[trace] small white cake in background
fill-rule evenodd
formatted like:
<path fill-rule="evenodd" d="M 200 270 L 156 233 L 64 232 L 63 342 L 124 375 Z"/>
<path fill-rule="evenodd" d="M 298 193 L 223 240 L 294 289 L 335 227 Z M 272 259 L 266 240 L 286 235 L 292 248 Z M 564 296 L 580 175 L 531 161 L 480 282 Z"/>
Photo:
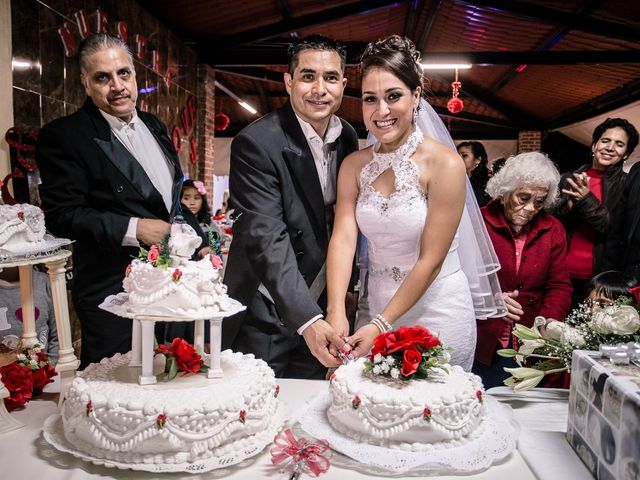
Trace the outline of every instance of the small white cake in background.
<path fill-rule="evenodd" d="M 335 430 L 353 439 L 374 445 L 413 451 L 440 449 L 463 444 L 480 434 L 486 415 L 486 408 L 483 402 L 484 391 L 480 377 L 464 371 L 461 367 L 447 365 L 449 355 L 437 337 L 421 326 L 411 326 L 377 336 L 369 356 L 339 367 L 331 377 L 329 390 L 332 401 L 327 413 L 329 422 Z"/>
<path fill-rule="evenodd" d="M 130 355 L 116 355 L 97 364 L 92 364 L 74 379 L 62 408 L 62 419 L 65 438 L 78 451 L 91 457 L 127 464 L 171 464 L 192 463 L 213 457 L 234 456 L 245 458 L 244 452 L 261 449 L 270 442 L 278 427 L 278 387 L 273 372 L 266 363 L 253 357 L 226 350 L 221 357 L 225 375 L 222 379 L 209 379 L 202 375 L 177 376 L 174 380 L 153 385 L 138 386 L 135 369 L 129 368 Z"/>
<path fill-rule="evenodd" d="M 40 208 L 29 204 L 17 204 L 15 205 L 0 205 L 0 249 L 8 249 L 28 243 L 42 242 L 46 232 L 44 214 Z"/>

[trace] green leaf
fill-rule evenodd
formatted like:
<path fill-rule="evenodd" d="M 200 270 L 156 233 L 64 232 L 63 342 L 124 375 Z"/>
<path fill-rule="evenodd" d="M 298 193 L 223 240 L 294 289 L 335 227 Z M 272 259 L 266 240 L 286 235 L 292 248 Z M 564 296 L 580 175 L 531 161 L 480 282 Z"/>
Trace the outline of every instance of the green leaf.
<path fill-rule="evenodd" d="M 177 365 L 173 357 L 169 357 L 167 361 L 168 361 L 169 365 L 169 370 L 168 379 L 171 380 L 177 376 L 178 370 Z"/>
<path fill-rule="evenodd" d="M 204 373 L 208 372 L 209 368 L 209 366 L 205 364 L 203 364 L 200 368 L 199 373 Z"/>

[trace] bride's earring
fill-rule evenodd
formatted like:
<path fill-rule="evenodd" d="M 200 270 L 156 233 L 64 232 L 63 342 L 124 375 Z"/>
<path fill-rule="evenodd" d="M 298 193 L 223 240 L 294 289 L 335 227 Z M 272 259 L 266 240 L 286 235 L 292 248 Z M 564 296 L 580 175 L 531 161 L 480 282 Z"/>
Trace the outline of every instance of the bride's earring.
<path fill-rule="evenodd" d="M 413 124 L 416 124 L 418 117 L 418 110 L 419 109 L 415 108 L 413 110 Z"/>

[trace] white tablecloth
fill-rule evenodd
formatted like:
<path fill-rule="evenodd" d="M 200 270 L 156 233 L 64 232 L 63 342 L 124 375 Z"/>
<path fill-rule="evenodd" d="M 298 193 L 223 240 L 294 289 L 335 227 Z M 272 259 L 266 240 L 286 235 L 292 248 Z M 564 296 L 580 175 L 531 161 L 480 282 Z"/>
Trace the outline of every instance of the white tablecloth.
<path fill-rule="evenodd" d="M 531 399 L 524 396 L 514 397 L 508 396 L 496 397 L 513 406 L 516 418 L 522 425 L 518 448 L 504 462 L 476 475 L 463 477 L 469 479 L 515 480 L 548 479 L 578 480 L 589 479 L 590 475 L 564 439 L 567 414 L 567 401 L 556 398 Z M 157 479 L 159 474 L 115 469 L 91 464 L 59 452 L 44 440 L 41 430 L 44 420 L 56 411 L 57 394 L 45 392 L 42 396 L 28 404 L 24 410 L 13 412 L 15 418 L 26 424 L 23 428 L 0 436 L 0 476 L 5 479 L 72 480 L 116 478 L 121 479 Z M 286 480 L 289 476 L 270 464 L 270 457 L 267 447 L 261 454 L 236 466 L 202 474 L 165 474 L 161 476 L 172 479 L 207 479 L 224 477 L 233 480 L 252 480 L 263 479 Z M 287 412 L 293 415 L 310 396 L 327 389 L 327 381 L 281 379 L 281 400 L 287 404 Z M 326 480 L 361 479 L 374 477 L 332 466 L 328 472 L 319 478 Z M 55 391 L 56 385 L 52 384 L 47 391 Z M 438 477 L 445 480 L 462 477 Z M 303 475 L 303 479 L 313 478 Z"/>

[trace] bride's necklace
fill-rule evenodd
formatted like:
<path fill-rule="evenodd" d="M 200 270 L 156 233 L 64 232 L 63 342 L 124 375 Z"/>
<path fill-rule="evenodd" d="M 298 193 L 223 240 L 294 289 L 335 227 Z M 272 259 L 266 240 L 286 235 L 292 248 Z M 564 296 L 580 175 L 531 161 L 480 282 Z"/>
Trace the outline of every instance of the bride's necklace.
<path fill-rule="evenodd" d="M 422 142 L 424 137 L 422 132 L 418 126 L 416 125 L 413 133 L 409 136 L 405 142 L 396 149 L 387 153 L 380 153 L 379 150 L 381 146 L 379 142 L 376 142 L 373 151 L 373 158 L 378 164 L 387 166 L 395 163 L 400 160 L 410 157 L 415 152 L 417 148 Z"/>

